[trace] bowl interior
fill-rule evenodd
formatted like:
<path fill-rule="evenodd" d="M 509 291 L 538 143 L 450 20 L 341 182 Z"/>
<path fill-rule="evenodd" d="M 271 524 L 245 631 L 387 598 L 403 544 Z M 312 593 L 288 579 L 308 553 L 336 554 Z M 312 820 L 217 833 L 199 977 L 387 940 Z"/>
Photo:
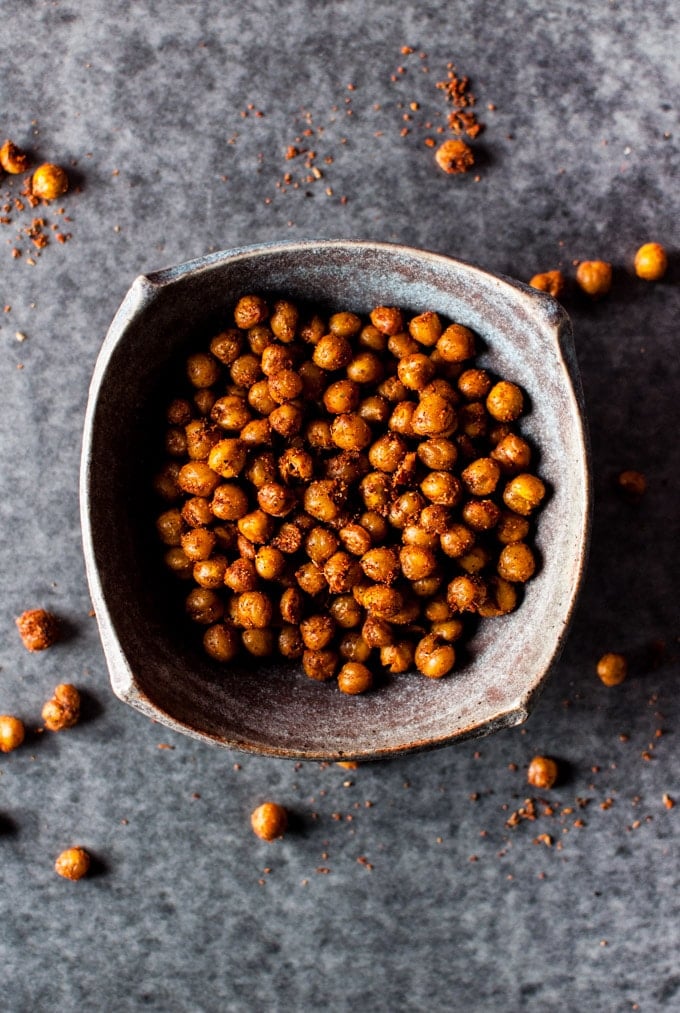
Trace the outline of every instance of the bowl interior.
<path fill-rule="evenodd" d="M 535 695 L 561 645 L 582 572 L 588 532 L 588 465 L 578 383 L 567 316 L 551 298 L 451 259 L 395 246 L 341 242 L 321 242 L 260 247 L 216 255 L 135 281 L 115 319 L 102 350 L 92 384 L 83 452 L 82 497 L 84 539 L 88 576 L 114 690 L 125 701 L 179 729 L 228 745 L 267 753 L 310 758 L 371 757 L 435 745 L 524 720 Z M 204 347 L 238 297 L 250 291 L 364 312 L 379 304 L 398 305 L 414 313 L 431 309 L 478 332 L 485 348 L 477 361 L 522 386 L 532 404 L 521 428 L 539 452 L 538 470 L 552 491 L 537 524 L 536 544 L 541 560 L 540 572 L 527 586 L 521 607 L 509 616 L 480 623 L 463 666 L 443 680 L 430 681 L 416 674 L 395 677 L 386 687 L 361 697 L 346 697 L 331 686 L 308 680 L 297 667 L 248 659 L 225 667 L 207 658 L 182 618 L 175 581 L 164 574 L 152 520 L 159 511 L 149 492 L 160 436 L 161 407 L 175 391 L 171 381 L 188 349 Z"/>

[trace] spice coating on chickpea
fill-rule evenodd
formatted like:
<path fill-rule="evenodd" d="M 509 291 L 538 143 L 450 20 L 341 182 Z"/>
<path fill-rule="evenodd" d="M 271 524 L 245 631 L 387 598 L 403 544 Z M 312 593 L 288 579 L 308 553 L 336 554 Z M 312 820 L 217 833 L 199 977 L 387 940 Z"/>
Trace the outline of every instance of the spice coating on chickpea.
<path fill-rule="evenodd" d="M 54 869 L 59 876 L 72 881 L 77 881 L 86 876 L 89 870 L 91 861 L 88 852 L 81 847 L 73 847 L 66 850 L 59 854 L 55 862 Z"/>
<path fill-rule="evenodd" d="M 72 684 L 60 684 L 55 688 L 52 699 L 46 702 L 42 710 L 42 716 L 45 727 L 50 731 L 56 732 L 74 726 L 79 721 L 81 702 L 79 691 Z"/>
<path fill-rule="evenodd" d="M 626 679 L 628 668 L 627 659 L 621 654 L 609 652 L 603 655 L 599 660 L 597 664 L 597 673 L 603 684 L 610 687 L 618 685 Z"/>
<path fill-rule="evenodd" d="M 611 287 L 613 273 L 611 263 L 599 260 L 594 261 L 582 261 L 578 266 L 576 273 L 576 281 L 581 289 L 592 298 L 599 298 L 607 294 Z"/>
<path fill-rule="evenodd" d="M 21 745 L 25 737 L 25 727 L 22 721 L 17 717 L 10 715 L 0 715 L 0 752 L 7 753 L 13 751 Z"/>
<path fill-rule="evenodd" d="M 527 781 L 532 786 L 541 789 L 549 789 L 553 787 L 557 780 L 559 771 L 556 761 L 550 757 L 540 756 L 534 756 L 530 763 L 527 772 Z"/>
<path fill-rule="evenodd" d="M 263 840 L 270 842 L 284 836 L 288 826 L 288 815 L 286 809 L 280 804 L 269 801 L 261 804 L 250 814 L 251 826 L 256 836 Z"/>
<path fill-rule="evenodd" d="M 563 294 L 565 286 L 565 282 L 563 274 L 561 270 L 553 270 L 534 275 L 529 282 L 530 286 L 538 290 L 546 292 L 557 299 Z"/>
<path fill-rule="evenodd" d="M 32 652 L 44 650 L 53 645 L 59 638 L 59 624 L 56 616 L 44 609 L 31 609 L 21 614 L 15 621 L 19 634 L 26 649 Z"/>
<path fill-rule="evenodd" d="M 371 689 L 373 684 L 373 677 L 370 669 L 365 665 L 359 662 L 351 661 L 343 665 L 338 674 L 338 687 L 344 694 L 351 695 L 356 695 L 364 693 Z"/>
<path fill-rule="evenodd" d="M 68 175 L 62 167 L 52 163 L 44 163 L 34 171 L 31 181 L 31 191 L 33 196 L 46 201 L 50 201 L 59 197 L 66 193 L 69 187 Z"/>
<path fill-rule="evenodd" d="M 29 156 L 24 152 L 11 140 L 7 139 L 0 148 L 0 165 L 4 171 L 10 174 L 20 174 L 26 171 L 29 165 Z"/>
<path fill-rule="evenodd" d="M 666 273 L 668 262 L 666 251 L 660 243 L 651 242 L 642 245 L 635 254 L 634 266 L 636 275 L 642 279 L 650 281 L 660 280 Z"/>
<path fill-rule="evenodd" d="M 468 144 L 461 140 L 452 139 L 443 142 L 435 152 L 435 159 L 437 164 L 442 171 L 449 175 L 465 173 L 474 165 L 474 153 Z"/>

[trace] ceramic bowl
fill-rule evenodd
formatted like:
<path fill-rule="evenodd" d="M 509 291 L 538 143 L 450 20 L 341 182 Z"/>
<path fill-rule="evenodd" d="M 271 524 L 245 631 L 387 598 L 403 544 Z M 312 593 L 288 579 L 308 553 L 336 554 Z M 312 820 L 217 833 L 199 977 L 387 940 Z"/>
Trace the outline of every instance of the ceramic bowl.
<path fill-rule="evenodd" d="M 270 755 L 308 759 L 377 758 L 440 745 L 524 722 L 562 646 L 584 570 L 589 532 L 589 459 L 581 389 L 568 317 L 558 303 L 545 294 L 454 259 L 396 245 L 347 241 L 309 241 L 255 246 L 218 253 L 135 280 L 110 327 L 96 364 L 87 407 L 81 470 L 81 511 L 87 575 L 113 689 L 118 698 L 176 730 L 222 745 Z M 204 347 L 226 309 L 241 295 L 252 291 L 364 312 L 379 304 L 397 305 L 415 313 L 429 309 L 472 328 L 483 339 L 480 363 L 523 386 L 531 405 L 521 429 L 539 450 L 538 469 L 551 491 L 538 520 L 536 544 L 542 562 L 517 612 L 480 623 L 462 667 L 442 680 L 429 680 L 415 673 L 393 678 L 388 685 L 358 698 L 345 696 L 333 686 L 312 681 L 293 665 L 250 659 L 224 666 L 210 660 L 180 617 L 170 581 L 163 572 L 153 524 L 155 506 L 149 490 L 160 434 L 158 420 L 172 387 L 170 379 L 189 348 Z"/>

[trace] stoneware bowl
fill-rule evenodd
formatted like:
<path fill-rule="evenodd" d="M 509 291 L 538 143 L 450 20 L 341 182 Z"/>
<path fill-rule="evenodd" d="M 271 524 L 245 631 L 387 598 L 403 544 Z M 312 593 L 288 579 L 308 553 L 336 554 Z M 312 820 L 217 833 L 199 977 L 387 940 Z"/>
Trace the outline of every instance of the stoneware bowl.
<path fill-rule="evenodd" d="M 217 744 L 275 756 L 315 759 L 376 758 L 448 743 L 524 722 L 563 644 L 584 569 L 589 531 L 589 463 L 582 397 L 568 316 L 552 297 L 450 258 L 396 245 L 346 241 L 308 241 L 255 246 L 218 253 L 134 280 L 110 328 L 94 370 L 86 416 L 81 473 L 82 526 L 88 579 L 114 693 L 148 716 L 177 730 Z M 462 667 L 442 680 L 429 680 L 415 673 L 395 677 L 381 689 L 357 698 L 343 695 L 332 685 L 311 681 L 294 665 L 250 659 L 224 667 L 204 656 L 195 628 L 184 621 L 173 581 L 164 574 L 152 518 L 159 510 L 149 491 L 162 433 L 158 424 L 188 349 L 204 347 L 240 294 L 286 295 L 293 299 L 364 312 L 379 304 L 397 305 L 415 313 L 429 309 L 472 328 L 483 339 L 480 363 L 523 386 L 531 406 L 521 428 L 539 450 L 538 469 L 551 492 L 538 520 L 536 543 L 542 563 L 517 612 L 480 623 Z"/>

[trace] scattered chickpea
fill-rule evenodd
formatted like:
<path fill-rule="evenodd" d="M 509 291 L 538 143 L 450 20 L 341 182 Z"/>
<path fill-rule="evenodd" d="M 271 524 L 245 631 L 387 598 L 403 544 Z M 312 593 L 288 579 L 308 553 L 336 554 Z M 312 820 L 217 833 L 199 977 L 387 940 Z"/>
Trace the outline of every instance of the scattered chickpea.
<path fill-rule="evenodd" d="M 28 170 L 29 162 L 29 158 L 27 154 L 20 149 L 12 141 L 7 139 L 0 148 L 0 165 L 4 171 L 10 174 L 20 174 Z"/>
<path fill-rule="evenodd" d="M 451 139 L 443 142 L 437 149 L 435 153 L 435 160 L 440 169 L 449 175 L 467 172 L 474 164 L 474 153 L 468 144 L 461 140 Z"/>
<path fill-rule="evenodd" d="M 530 785 L 536 788 L 543 789 L 549 789 L 553 787 L 557 780 L 558 774 L 558 766 L 554 759 L 543 756 L 534 756 L 530 763 L 527 772 L 527 780 Z"/>
<path fill-rule="evenodd" d="M 266 320 L 269 315 L 269 311 L 265 300 L 256 295 L 248 295 L 239 299 L 234 311 L 234 319 L 237 326 L 242 329 L 247 329 L 261 323 Z"/>
<path fill-rule="evenodd" d="M 523 516 L 529 515 L 543 500 L 546 491 L 544 483 L 535 476 L 527 473 L 518 475 L 507 484 L 503 493 L 503 501 L 509 509 Z"/>
<path fill-rule="evenodd" d="M 66 850 L 59 854 L 55 862 L 54 868 L 56 873 L 63 878 L 73 881 L 77 881 L 86 876 L 89 870 L 91 861 L 88 853 L 83 847 L 74 847 Z"/>
<path fill-rule="evenodd" d="M 607 686 L 613 686 L 618 685 L 626 679 L 628 667 L 625 656 L 615 653 L 605 653 L 599 660 L 597 664 L 597 673 L 602 682 Z"/>
<path fill-rule="evenodd" d="M 640 278 L 649 281 L 658 281 L 665 275 L 668 263 L 666 251 L 660 243 L 651 242 L 643 245 L 637 250 L 634 261 L 635 273 Z"/>
<path fill-rule="evenodd" d="M 59 638 L 59 624 L 56 616 L 44 609 L 32 609 L 24 612 L 15 620 L 20 636 L 25 647 L 31 652 L 45 650 L 54 644 Z"/>
<path fill-rule="evenodd" d="M 559 299 L 564 292 L 565 282 L 563 274 L 561 270 L 553 270 L 534 275 L 529 282 L 530 286 L 538 290 L 546 292 L 554 298 Z"/>
<path fill-rule="evenodd" d="M 519 541 L 504 546 L 500 554 L 497 567 L 499 576 L 508 581 L 523 583 L 530 579 L 535 572 L 536 562 L 532 551 L 526 543 Z"/>
<path fill-rule="evenodd" d="M 12 751 L 19 747 L 24 740 L 25 734 L 25 727 L 23 723 L 19 718 L 9 715 L 0 715 L 0 752 L 7 753 Z"/>
<path fill-rule="evenodd" d="M 373 677 L 370 669 L 360 662 L 355 661 L 345 662 L 338 674 L 338 688 L 344 693 L 350 695 L 356 695 L 367 692 L 373 686 Z"/>
<path fill-rule="evenodd" d="M 261 804 L 251 813 L 251 824 L 253 831 L 257 837 L 269 842 L 284 836 L 288 826 L 288 815 L 286 809 L 280 804 L 268 801 Z"/>
<path fill-rule="evenodd" d="M 449 672 L 455 664 L 455 650 L 450 644 L 442 643 L 441 639 L 435 634 L 429 634 L 420 641 L 415 650 L 415 662 L 419 671 L 428 678 L 440 678 Z"/>
<path fill-rule="evenodd" d="M 34 196 L 45 201 L 50 201 L 59 197 L 66 193 L 69 187 L 67 172 L 61 167 L 52 163 L 45 163 L 37 168 L 33 174 L 31 182 L 31 191 Z"/>
<path fill-rule="evenodd" d="M 42 717 L 46 728 L 50 731 L 56 732 L 74 726 L 79 721 L 81 701 L 80 695 L 76 687 L 70 684 L 60 684 L 55 688 L 52 699 L 46 702 L 42 710 Z"/>
<path fill-rule="evenodd" d="M 582 261 L 578 266 L 576 274 L 576 280 L 581 289 L 592 298 L 598 298 L 607 294 L 611 288 L 612 278 L 612 266 L 608 262 L 596 260 L 597 261 Z"/>

